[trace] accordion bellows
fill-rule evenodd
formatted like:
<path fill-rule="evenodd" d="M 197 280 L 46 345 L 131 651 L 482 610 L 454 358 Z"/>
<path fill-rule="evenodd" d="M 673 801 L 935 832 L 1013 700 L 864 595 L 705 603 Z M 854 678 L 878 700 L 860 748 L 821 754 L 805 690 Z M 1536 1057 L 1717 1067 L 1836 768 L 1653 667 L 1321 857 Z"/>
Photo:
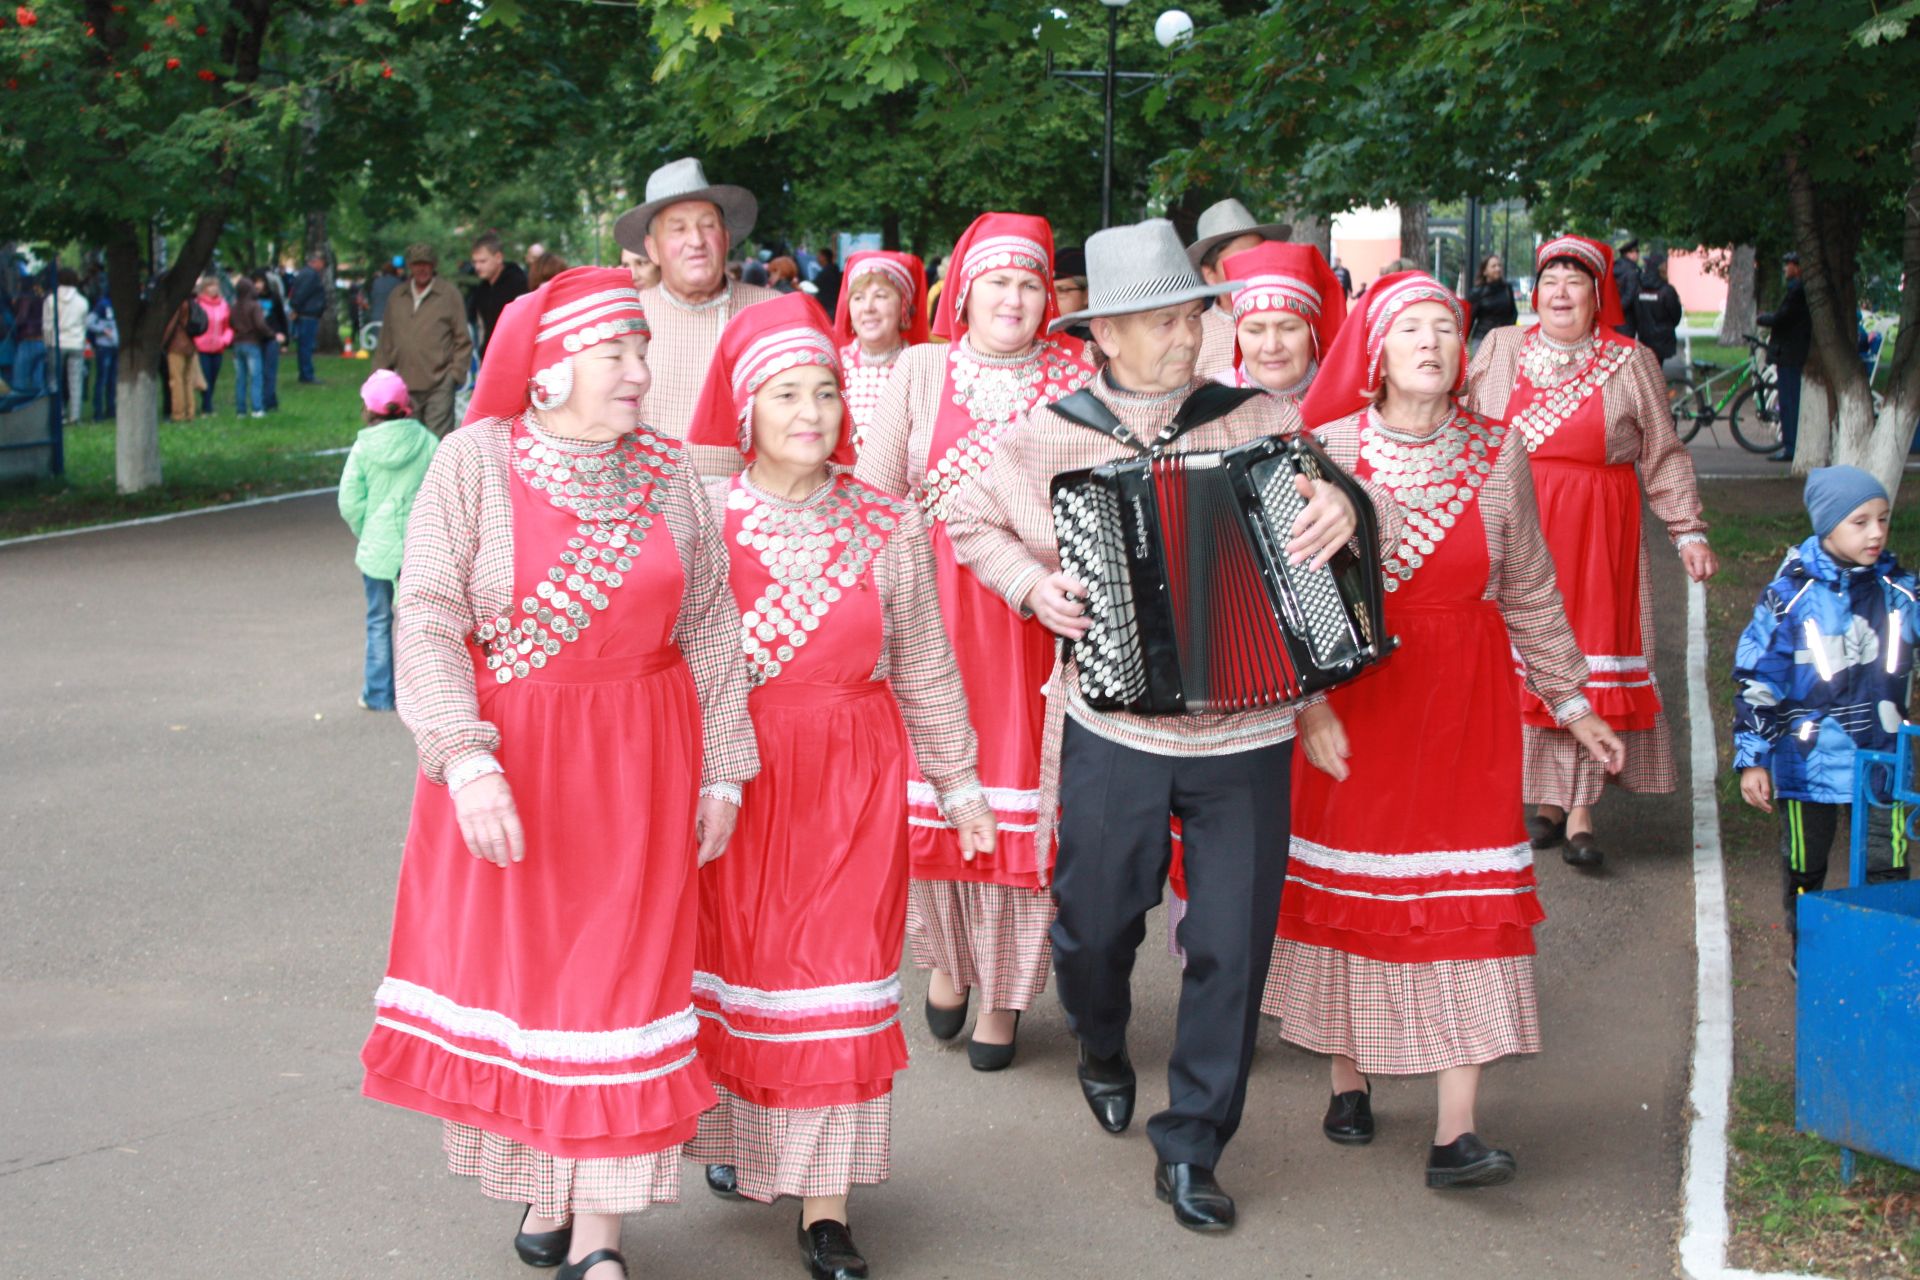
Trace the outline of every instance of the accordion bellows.
<path fill-rule="evenodd" d="M 1391 652 L 1395 642 L 1385 634 L 1377 517 L 1365 492 L 1308 436 L 1263 438 L 1222 452 L 1152 454 L 1057 476 L 1052 481 L 1053 516 L 1063 572 L 1088 584 L 1089 632 L 1071 645 L 1083 699 L 1094 709 L 1153 715 L 1244 710 L 1291 701 L 1350 679 Z M 1284 549 L 1305 502 L 1294 482 L 1300 476 L 1330 481 L 1348 495 L 1360 517 L 1357 538 L 1322 569 L 1290 565 Z"/>

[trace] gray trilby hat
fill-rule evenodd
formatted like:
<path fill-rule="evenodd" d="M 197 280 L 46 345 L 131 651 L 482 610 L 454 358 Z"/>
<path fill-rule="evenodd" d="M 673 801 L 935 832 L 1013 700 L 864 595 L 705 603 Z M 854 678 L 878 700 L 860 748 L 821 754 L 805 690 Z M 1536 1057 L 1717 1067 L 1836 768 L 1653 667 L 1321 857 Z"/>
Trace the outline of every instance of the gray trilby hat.
<path fill-rule="evenodd" d="M 1050 332 L 1092 318 L 1136 313 L 1184 302 L 1219 296 L 1242 287 L 1243 282 L 1231 281 L 1209 284 L 1203 281 L 1184 252 L 1173 224 L 1162 218 L 1096 232 L 1085 244 L 1089 299 L 1088 307 L 1053 321 Z"/>
<path fill-rule="evenodd" d="M 645 188 L 646 202 L 622 215 L 615 225 L 615 239 L 622 247 L 643 254 L 653 218 L 665 207 L 685 201 L 704 201 L 714 204 L 720 211 L 731 241 L 736 244 L 744 240 L 754 227 L 757 217 L 757 201 L 752 193 L 739 186 L 709 183 L 699 159 L 686 157 L 671 162 L 650 174 Z"/>
<path fill-rule="evenodd" d="M 1292 226 L 1284 223 L 1258 223 L 1248 209 L 1237 199 L 1228 198 L 1209 206 L 1199 217 L 1196 228 L 1196 240 L 1186 251 L 1196 270 L 1215 246 L 1245 234 L 1258 234 L 1263 240 L 1286 241 L 1290 239 Z"/>

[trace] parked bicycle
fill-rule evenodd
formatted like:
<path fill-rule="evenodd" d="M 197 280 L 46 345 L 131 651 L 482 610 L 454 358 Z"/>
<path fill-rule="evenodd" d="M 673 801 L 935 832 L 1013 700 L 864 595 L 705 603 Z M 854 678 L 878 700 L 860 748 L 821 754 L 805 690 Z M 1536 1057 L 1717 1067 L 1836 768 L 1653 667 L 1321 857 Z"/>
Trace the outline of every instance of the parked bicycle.
<path fill-rule="evenodd" d="M 1747 333 L 1748 358 L 1724 370 L 1710 361 L 1691 361 L 1688 377 L 1668 377 L 1670 405 L 1677 434 L 1683 443 L 1691 440 L 1701 429 L 1726 419 L 1738 444 L 1752 453 L 1767 454 L 1778 450 L 1782 440 L 1775 367 L 1766 359 L 1764 340 Z"/>

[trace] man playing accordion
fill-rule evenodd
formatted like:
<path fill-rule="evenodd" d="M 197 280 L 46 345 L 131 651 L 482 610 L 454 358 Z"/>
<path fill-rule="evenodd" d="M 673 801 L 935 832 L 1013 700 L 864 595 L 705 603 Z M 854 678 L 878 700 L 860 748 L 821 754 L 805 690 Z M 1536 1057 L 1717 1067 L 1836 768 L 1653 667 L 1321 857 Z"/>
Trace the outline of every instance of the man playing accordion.
<path fill-rule="evenodd" d="M 1059 995 L 1080 1046 L 1079 1079 L 1101 1127 L 1119 1134 L 1132 1120 L 1136 1079 L 1126 1049 L 1131 972 L 1147 914 L 1159 901 L 1170 858 L 1169 812 L 1183 820 L 1190 903 L 1179 934 L 1187 955 L 1169 1074 L 1170 1106 L 1147 1122 L 1157 1156 L 1156 1191 L 1186 1228 L 1219 1231 L 1232 1226 L 1235 1207 L 1212 1173 L 1240 1120 L 1287 861 L 1293 704 L 1278 702 L 1251 710 L 1147 716 L 1095 709 L 1081 693 L 1078 669 L 1063 659 L 1051 676 L 1039 822 L 1044 829 L 1059 812 L 1054 949 Z M 1086 244 L 1090 305 L 1053 326 L 1088 321 L 1109 362 L 1073 418 L 1051 407 L 1032 410 L 1002 443 L 986 471 L 961 497 L 948 525 L 960 561 L 1010 604 L 1070 641 L 1087 631 L 1087 584 L 1061 573 L 1049 488 L 1057 474 L 1155 453 L 1212 452 L 1301 429 L 1290 401 L 1227 389 L 1195 375 L 1204 306 L 1237 282 L 1204 283 L 1194 271 L 1170 222 L 1154 220 L 1098 233 Z M 1350 542 L 1360 521 L 1353 501 L 1328 481 L 1298 481 L 1306 506 L 1292 527 L 1287 557 L 1319 568 Z M 1382 548 L 1398 546 L 1403 517 L 1383 492 L 1372 490 Z"/>

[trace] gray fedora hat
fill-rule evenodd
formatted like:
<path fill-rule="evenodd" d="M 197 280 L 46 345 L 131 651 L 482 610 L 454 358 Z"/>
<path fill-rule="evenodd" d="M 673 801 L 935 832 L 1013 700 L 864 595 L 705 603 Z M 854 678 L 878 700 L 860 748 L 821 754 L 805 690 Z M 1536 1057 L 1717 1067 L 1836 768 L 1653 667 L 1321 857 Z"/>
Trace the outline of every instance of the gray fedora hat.
<path fill-rule="evenodd" d="M 1246 234 L 1258 234 L 1263 240 L 1286 241 L 1291 238 L 1292 226 L 1284 223 L 1259 223 L 1245 206 L 1236 199 L 1228 198 L 1209 206 L 1199 217 L 1196 229 L 1196 240 L 1186 251 L 1191 262 L 1197 269 L 1212 249 L 1225 242 Z"/>
<path fill-rule="evenodd" d="M 643 254 L 653 218 L 665 207 L 685 201 L 704 201 L 714 204 L 720 211 L 731 241 L 738 244 L 753 230 L 757 217 L 757 201 L 752 193 L 739 186 L 709 183 L 699 159 L 686 157 L 668 163 L 650 174 L 645 188 L 646 202 L 620 216 L 614 229 L 616 241 L 624 248 Z"/>
<path fill-rule="evenodd" d="M 1205 283 L 1183 250 L 1173 224 L 1165 219 L 1152 220 L 1103 230 L 1090 237 L 1085 246 L 1089 299 L 1088 307 L 1053 321 L 1050 332 L 1092 318 L 1143 312 L 1179 303 L 1218 296 L 1240 288 L 1243 282 Z"/>

